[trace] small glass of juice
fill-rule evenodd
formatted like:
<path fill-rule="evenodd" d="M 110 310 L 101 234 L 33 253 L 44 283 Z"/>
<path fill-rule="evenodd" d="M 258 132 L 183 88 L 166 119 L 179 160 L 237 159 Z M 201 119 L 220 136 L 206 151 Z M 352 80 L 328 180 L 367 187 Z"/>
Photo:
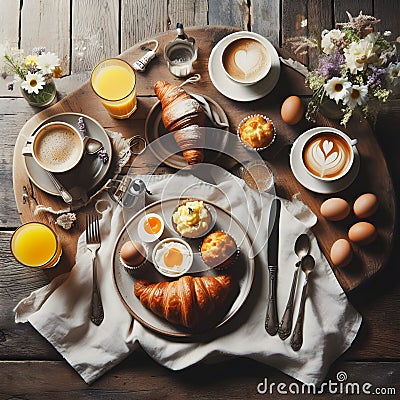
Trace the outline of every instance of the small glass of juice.
<path fill-rule="evenodd" d="M 110 58 L 100 62 L 92 72 L 90 81 L 93 90 L 100 100 L 103 105 L 107 110 L 111 117 L 119 119 L 125 119 L 130 117 L 137 108 L 136 91 L 136 77 L 135 72 L 131 65 L 125 61 L 117 58 Z"/>
<path fill-rule="evenodd" d="M 26 266 L 41 268 L 50 268 L 55 266 L 61 257 L 62 251 L 60 243 L 54 231 L 45 224 L 37 222 L 30 222 L 19 227 L 13 234 L 11 240 L 11 251 L 15 259 L 20 263 Z"/>

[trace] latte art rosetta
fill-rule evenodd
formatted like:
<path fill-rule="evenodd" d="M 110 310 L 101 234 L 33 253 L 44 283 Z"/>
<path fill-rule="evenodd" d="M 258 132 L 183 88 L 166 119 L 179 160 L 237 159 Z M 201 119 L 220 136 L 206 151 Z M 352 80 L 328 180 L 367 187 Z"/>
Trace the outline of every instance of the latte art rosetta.
<path fill-rule="evenodd" d="M 305 166 L 311 173 L 317 177 L 326 179 L 338 177 L 344 173 L 348 167 L 350 162 L 350 154 L 351 150 L 349 145 L 346 140 L 337 135 L 326 133 L 313 137 L 306 145 L 303 151 L 303 158 Z"/>

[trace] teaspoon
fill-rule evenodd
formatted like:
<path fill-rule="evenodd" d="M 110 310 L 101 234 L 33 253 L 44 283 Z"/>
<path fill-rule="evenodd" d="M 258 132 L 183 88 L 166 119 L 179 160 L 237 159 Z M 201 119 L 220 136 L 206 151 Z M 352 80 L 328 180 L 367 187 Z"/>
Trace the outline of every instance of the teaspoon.
<path fill-rule="evenodd" d="M 65 203 L 70 204 L 71 204 L 73 200 L 72 196 L 63 186 L 54 175 L 53 173 L 47 170 L 45 170 L 54 185 Z"/>
<path fill-rule="evenodd" d="M 295 265 L 296 268 L 294 272 L 292 282 L 291 289 L 286 308 L 279 327 L 278 333 L 280 338 L 284 340 L 290 335 L 292 328 L 293 313 L 295 292 L 296 292 L 298 273 L 299 268 L 302 264 L 303 258 L 309 253 L 310 249 L 310 241 L 308 235 L 302 233 L 297 239 L 295 243 L 295 252 L 299 259 L 299 260 Z"/>
<path fill-rule="evenodd" d="M 304 318 L 305 302 L 307 295 L 308 281 L 310 273 L 312 272 L 315 266 L 315 262 L 314 258 L 310 255 L 306 255 L 302 260 L 301 267 L 306 276 L 305 281 L 303 287 L 300 306 L 296 323 L 293 332 L 290 343 L 293 350 L 298 351 L 301 347 L 303 343 L 303 324 Z"/>
<path fill-rule="evenodd" d="M 92 155 L 97 153 L 103 148 L 103 144 L 98 140 L 93 138 L 87 138 L 85 145 L 85 147 L 86 153 Z"/>

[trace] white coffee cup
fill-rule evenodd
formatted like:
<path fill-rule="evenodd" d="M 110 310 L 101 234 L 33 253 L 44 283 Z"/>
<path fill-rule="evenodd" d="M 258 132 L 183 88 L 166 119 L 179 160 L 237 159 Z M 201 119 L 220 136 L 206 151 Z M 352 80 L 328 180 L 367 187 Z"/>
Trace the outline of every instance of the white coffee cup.
<path fill-rule="evenodd" d="M 264 43 L 256 38 L 244 35 L 242 36 L 238 35 L 227 42 L 222 50 L 220 61 L 223 70 L 230 79 L 245 86 L 252 85 L 260 81 L 266 77 L 271 68 L 271 58 L 268 50 Z"/>
<path fill-rule="evenodd" d="M 51 122 L 44 125 L 37 130 L 36 134 L 31 137 L 28 141 L 22 152 L 23 156 L 32 156 L 39 166 L 48 171 L 55 173 L 60 173 L 69 171 L 75 167 L 81 160 L 85 150 L 86 143 L 88 137 L 83 138 L 80 134 L 78 130 L 68 123 L 62 122 Z"/>
<path fill-rule="evenodd" d="M 345 176 L 350 170 L 354 162 L 354 149 L 357 143 L 357 139 L 352 139 L 343 132 L 337 129 L 329 127 L 322 127 L 316 129 L 304 143 L 301 150 L 301 161 L 307 173 L 313 177 L 324 182 L 335 181 Z"/>

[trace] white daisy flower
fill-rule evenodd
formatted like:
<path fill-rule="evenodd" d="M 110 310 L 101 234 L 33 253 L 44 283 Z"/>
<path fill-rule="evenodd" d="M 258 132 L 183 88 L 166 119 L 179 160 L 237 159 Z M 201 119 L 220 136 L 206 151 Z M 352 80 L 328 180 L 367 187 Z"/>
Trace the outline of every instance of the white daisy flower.
<path fill-rule="evenodd" d="M 399 81 L 400 75 L 400 62 L 396 63 L 390 63 L 387 69 L 388 76 L 391 82 L 395 85 L 397 85 Z"/>
<path fill-rule="evenodd" d="M 351 86 L 351 84 L 348 80 L 347 78 L 335 77 L 333 77 L 324 84 L 324 88 L 327 94 L 330 98 L 334 100 L 335 100 L 337 104 L 339 101 L 344 99 L 348 92 L 348 90 Z"/>
<path fill-rule="evenodd" d="M 33 93 L 38 94 L 39 90 L 43 89 L 43 88 L 45 84 L 45 80 L 42 74 L 38 73 L 33 73 L 28 72 L 27 76 L 26 74 L 26 79 L 21 83 L 21 87 L 29 93 L 27 94 L 31 94 Z"/>
<path fill-rule="evenodd" d="M 44 53 L 39 55 L 37 59 L 37 68 L 41 70 L 41 71 L 44 75 L 48 74 L 52 74 L 55 68 L 60 65 L 60 61 L 56 54 L 48 52 L 49 53 Z"/>
<path fill-rule="evenodd" d="M 358 85 L 354 85 L 349 89 L 347 94 L 343 100 L 343 105 L 348 105 L 350 109 L 354 109 L 358 103 L 360 106 L 366 103 L 368 99 L 368 88 L 366 85 L 362 86 Z"/>

